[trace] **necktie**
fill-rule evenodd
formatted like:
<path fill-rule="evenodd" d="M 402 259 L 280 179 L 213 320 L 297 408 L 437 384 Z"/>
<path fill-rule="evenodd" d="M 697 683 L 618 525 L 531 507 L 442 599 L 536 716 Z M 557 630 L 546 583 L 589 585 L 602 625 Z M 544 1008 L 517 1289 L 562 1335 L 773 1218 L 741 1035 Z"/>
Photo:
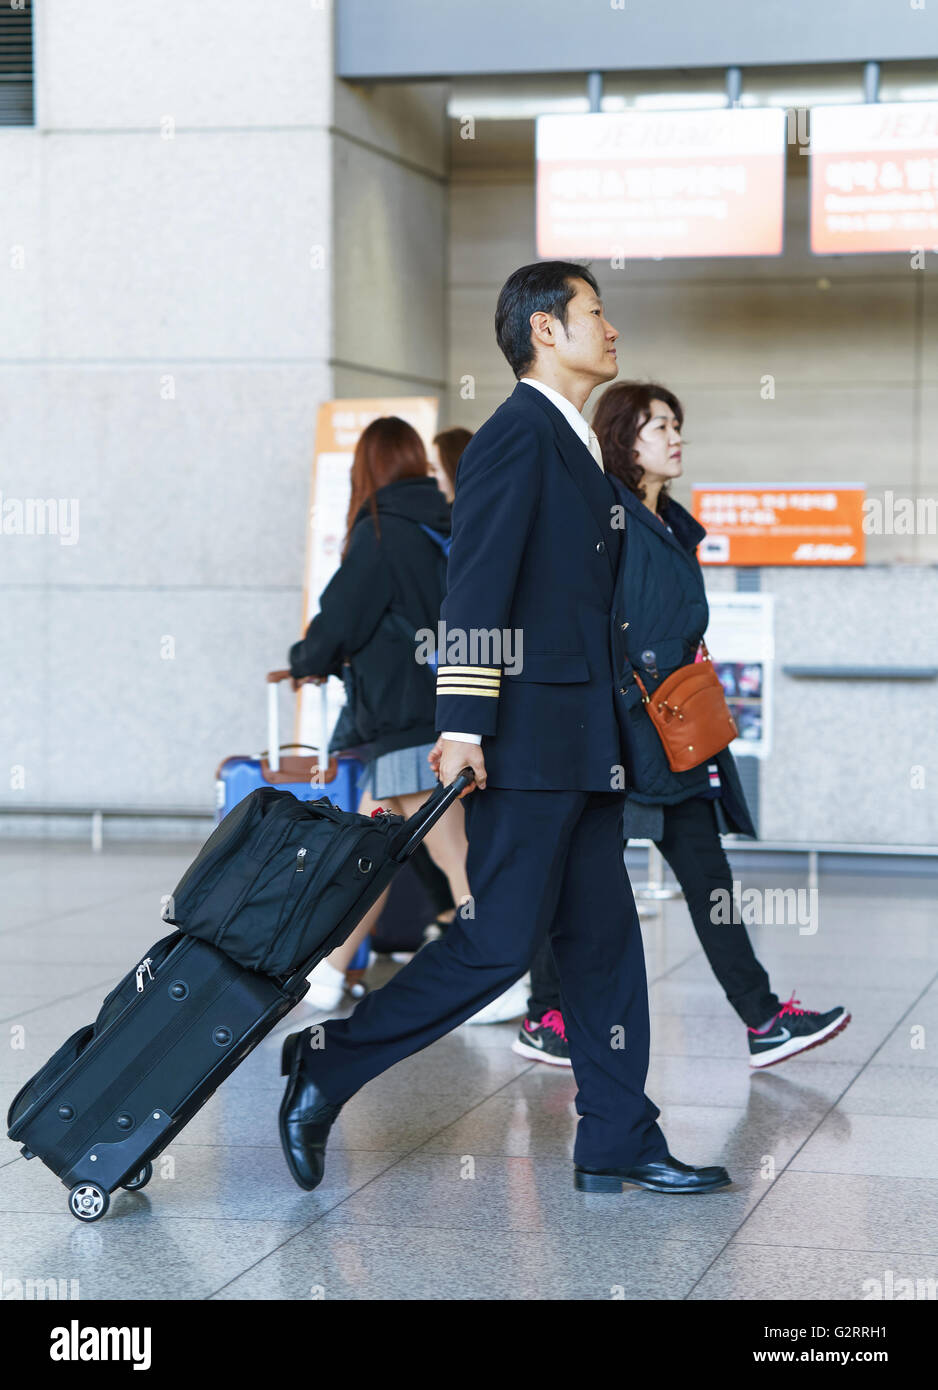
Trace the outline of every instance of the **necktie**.
<path fill-rule="evenodd" d="M 590 426 L 589 431 L 589 441 L 588 445 L 590 452 L 602 471 L 605 471 L 600 443 L 594 430 Z"/>

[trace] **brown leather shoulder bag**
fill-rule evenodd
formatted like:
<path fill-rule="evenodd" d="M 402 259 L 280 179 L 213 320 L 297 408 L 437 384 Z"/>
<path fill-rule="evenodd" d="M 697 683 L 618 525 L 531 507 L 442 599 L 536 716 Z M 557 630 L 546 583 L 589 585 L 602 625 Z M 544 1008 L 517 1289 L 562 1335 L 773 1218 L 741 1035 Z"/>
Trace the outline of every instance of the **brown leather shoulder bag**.
<path fill-rule="evenodd" d="M 634 677 L 642 693 L 642 702 L 657 731 L 672 771 L 681 772 L 693 769 L 727 747 L 738 735 L 738 728 L 728 708 L 723 689 L 714 669 L 706 644 L 702 642 L 703 660 L 678 668 L 660 684 L 650 696 L 637 672 Z"/>

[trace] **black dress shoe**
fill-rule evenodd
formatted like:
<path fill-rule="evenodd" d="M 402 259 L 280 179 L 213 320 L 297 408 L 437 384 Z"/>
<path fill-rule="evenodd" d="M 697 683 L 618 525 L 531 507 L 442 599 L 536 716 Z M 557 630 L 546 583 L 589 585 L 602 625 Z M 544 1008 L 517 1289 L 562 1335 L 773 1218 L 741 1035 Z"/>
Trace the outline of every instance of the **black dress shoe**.
<path fill-rule="evenodd" d="M 281 1141 L 287 1164 L 295 1181 L 307 1191 L 318 1187 L 323 1177 L 326 1141 L 333 1122 L 340 1112 L 341 1105 L 328 1101 L 306 1075 L 302 1063 L 303 1044 L 307 1043 L 310 1029 L 288 1035 L 283 1044 L 281 1072 L 289 1078 L 279 1113 L 279 1126 Z"/>
<path fill-rule="evenodd" d="M 632 1184 L 653 1191 L 667 1193 L 693 1193 L 714 1191 L 728 1186 L 731 1180 L 726 1169 L 719 1166 L 697 1168 L 684 1164 L 669 1154 L 664 1160 L 638 1165 L 630 1168 L 593 1170 L 575 1164 L 574 1181 L 576 1190 L 591 1192 L 621 1192 L 625 1184 Z"/>

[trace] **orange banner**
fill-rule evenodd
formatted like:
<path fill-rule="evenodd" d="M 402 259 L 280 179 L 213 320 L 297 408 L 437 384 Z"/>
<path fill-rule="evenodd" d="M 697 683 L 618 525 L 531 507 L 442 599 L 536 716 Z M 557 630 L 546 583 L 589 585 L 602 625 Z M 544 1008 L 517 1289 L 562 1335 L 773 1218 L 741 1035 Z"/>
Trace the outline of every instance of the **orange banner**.
<path fill-rule="evenodd" d="M 692 492 L 692 513 L 708 533 L 698 550 L 700 564 L 746 566 L 856 566 L 865 564 L 865 535 L 862 524 L 865 495 L 864 485 L 778 485 L 695 485 Z"/>

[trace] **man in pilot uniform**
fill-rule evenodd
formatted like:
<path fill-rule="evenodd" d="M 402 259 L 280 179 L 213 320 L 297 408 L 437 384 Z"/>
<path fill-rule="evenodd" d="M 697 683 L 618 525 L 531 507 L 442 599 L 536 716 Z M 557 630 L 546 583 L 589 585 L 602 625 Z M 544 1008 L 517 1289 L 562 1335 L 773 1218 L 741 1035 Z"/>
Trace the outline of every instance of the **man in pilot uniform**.
<path fill-rule="evenodd" d="M 622 531 L 613 525 L 617 497 L 605 474 L 597 438 L 580 412 L 593 388 L 616 377 L 616 330 L 607 322 L 593 275 L 575 263 L 543 262 L 517 269 L 502 288 L 496 310 L 496 337 L 519 383 L 467 446 L 458 467 L 437 679 L 437 728 L 443 732 L 431 759 L 445 785 L 469 765 L 476 779 L 465 800 L 471 915 L 458 914 L 443 938 L 424 947 L 385 987 L 366 996 L 348 1020 L 326 1022 L 314 1049 L 308 1031 L 288 1037 L 283 1058 L 288 1081 L 280 1113 L 280 1135 L 291 1174 L 307 1190 L 322 1181 L 327 1134 L 344 1101 L 375 1076 L 471 1017 L 523 974 L 548 933 L 559 973 L 579 1114 L 573 1178 L 581 1190 L 621 1192 L 627 1182 L 660 1192 L 712 1191 L 730 1182 L 724 1167 L 693 1168 L 670 1156 L 654 1104 L 643 1094 L 650 1046 L 647 987 L 639 923 L 623 860 L 623 760 L 614 703 L 614 666 L 626 619 L 611 610 Z"/>

